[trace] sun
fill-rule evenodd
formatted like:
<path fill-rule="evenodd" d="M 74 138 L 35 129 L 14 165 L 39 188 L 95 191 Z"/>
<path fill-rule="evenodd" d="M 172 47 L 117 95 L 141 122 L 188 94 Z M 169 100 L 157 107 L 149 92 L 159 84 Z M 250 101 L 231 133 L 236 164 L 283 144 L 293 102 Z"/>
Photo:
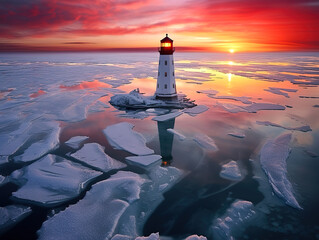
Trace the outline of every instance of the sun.
<path fill-rule="evenodd" d="M 230 54 L 231 53 L 234 53 L 235 52 L 234 49 L 229 49 Z"/>

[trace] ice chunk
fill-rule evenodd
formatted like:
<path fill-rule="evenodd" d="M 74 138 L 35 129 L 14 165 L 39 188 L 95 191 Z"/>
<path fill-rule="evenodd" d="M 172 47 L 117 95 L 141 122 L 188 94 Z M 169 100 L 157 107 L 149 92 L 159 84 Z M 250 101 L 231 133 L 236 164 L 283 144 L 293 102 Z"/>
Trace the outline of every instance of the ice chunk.
<path fill-rule="evenodd" d="M 225 110 L 231 113 L 246 112 L 248 111 L 242 106 L 237 105 L 229 103 L 223 103 L 217 102 L 217 106 L 219 106 L 223 108 Z"/>
<path fill-rule="evenodd" d="M 250 221 L 251 221 L 255 213 L 253 204 L 248 201 L 238 200 L 234 202 L 222 217 L 218 218 L 214 221 L 214 225 L 212 227 L 212 231 L 214 239 L 219 240 L 223 240 L 227 239 L 232 240 L 234 239 L 233 234 L 239 231 L 242 231 L 242 228 Z"/>
<path fill-rule="evenodd" d="M 143 111 L 128 111 L 125 113 L 123 113 L 116 115 L 123 118 L 138 119 L 143 119 L 149 117 L 149 114 L 147 112 Z"/>
<path fill-rule="evenodd" d="M 198 90 L 197 93 L 200 93 L 207 94 L 209 97 L 212 96 L 216 95 L 219 91 L 215 90 Z"/>
<path fill-rule="evenodd" d="M 235 131 L 237 132 L 233 131 L 235 132 L 229 132 L 228 135 L 239 138 L 244 138 L 245 136 L 245 134 L 240 132 Z"/>
<path fill-rule="evenodd" d="M 107 172 L 111 170 L 118 169 L 126 167 L 126 165 L 114 159 L 107 155 L 104 151 L 104 147 L 96 143 L 86 143 L 80 150 L 70 155 L 80 161 L 85 163 L 96 168 L 96 169 L 100 170 L 104 172 Z"/>
<path fill-rule="evenodd" d="M 262 110 L 285 110 L 285 107 L 281 105 L 269 103 L 254 103 L 244 108 L 249 112 L 254 113 L 259 111 Z"/>
<path fill-rule="evenodd" d="M 77 203 L 72 205 L 45 221 L 38 233 L 39 235 L 39 239 L 51 239 L 62 240 L 66 239 L 70 240 L 89 239 L 111 239 L 118 224 L 119 220 L 131 203 L 139 199 L 140 195 L 141 187 L 146 180 L 137 174 L 130 172 L 122 172 L 120 171 L 106 180 L 99 182 L 92 186 L 91 190 L 87 192 L 84 198 Z"/>
<path fill-rule="evenodd" d="M 147 155 L 145 156 L 131 156 L 124 158 L 130 163 L 131 163 L 144 166 L 145 167 L 152 165 L 152 164 L 157 162 L 162 159 L 160 155 Z"/>
<path fill-rule="evenodd" d="M 113 240 L 134 240 L 135 238 L 131 236 L 121 234 L 117 234 L 115 235 L 110 239 Z"/>
<path fill-rule="evenodd" d="M 71 199 L 79 195 L 80 193 L 87 185 L 91 181 L 103 173 L 89 169 L 58 156 L 52 155 L 48 155 L 24 168 L 13 172 L 10 177 L 14 182 L 21 186 L 17 191 L 12 194 L 14 198 L 26 201 L 31 201 L 38 205 L 45 206 L 55 206 Z"/>
<path fill-rule="evenodd" d="M 24 219 L 31 214 L 32 211 L 30 207 L 23 206 L 17 205 L 8 205 L 10 206 L 0 207 L 0 235 L 5 232 Z"/>
<path fill-rule="evenodd" d="M 217 151 L 218 149 L 218 147 L 216 145 L 214 140 L 208 136 L 204 134 L 197 134 L 193 139 L 195 142 L 199 144 L 202 148 L 212 151 Z"/>
<path fill-rule="evenodd" d="M 187 240 L 206 240 L 208 239 L 204 236 L 200 235 L 201 236 L 195 235 L 190 235 L 192 236 L 188 236 L 188 237 L 184 239 Z"/>
<path fill-rule="evenodd" d="M 110 106 L 106 104 L 105 103 L 100 101 L 96 101 L 95 103 L 89 106 L 88 111 L 88 112 L 92 113 L 97 112 L 101 112 L 105 110 L 106 108 L 110 108 Z"/>
<path fill-rule="evenodd" d="M 134 131 L 131 129 L 135 126 L 133 124 L 125 122 L 122 122 L 117 124 L 111 125 L 105 128 L 103 131 L 108 141 L 113 148 L 127 151 L 133 154 L 138 155 L 147 155 L 152 154 L 155 152 L 154 151 L 146 146 L 146 140 L 141 134 Z"/>
<path fill-rule="evenodd" d="M 160 240 L 159 233 L 152 233 L 152 234 L 146 237 L 138 237 L 134 240 Z"/>
<path fill-rule="evenodd" d="M 264 90 L 272 93 L 275 94 L 281 95 L 287 97 L 285 98 L 289 98 L 289 96 L 287 92 L 296 92 L 299 90 L 295 89 L 291 89 L 281 88 L 269 87 L 268 89 L 264 89 Z"/>
<path fill-rule="evenodd" d="M 289 130 L 295 130 L 305 132 L 312 131 L 312 130 L 309 125 L 302 126 L 298 127 L 285 127 L 275 123 L 269 122 L 271 121 L 257 121 L 255 122 L 259 125 L 270 126 L 277 127 Z"/>
<path fill-rule="evenodd" d="M 186 137 L 182 134 L 173 129 L 169 128 L 166 130 L 171 133 L 176 135 L 180 141 L 182 141 L 186 139 Z"/>
<path fill-rule="evenodd" d="M 233 161 L 231 161 L 221 167 L 223 168 L 222 169 L 219 175 L 223 178 L 226 179 L 234 181 L 237 181 L 241 179 L 242 177 L 240 170 L 237 164 L 237 162 Z"/>
<path fill-rule="evenodd" d="M 166 121 L 172 119 L 173 119 L 183 114 L 183 112 L 176 111 L 178 112 L 174 112 L 159 116 L 152 118 L 152 120 L 162 122 L 162 121 Z"/>
<path fill-rule="evenodd" d="M 172 185 L 174 183 L 181 177 L 183 173 L 184 172 L 179 169 L 174 167 L 168 166 L 170 167 L 164 167 L 158 166 L 156 167 L 151 169 L 149 173 L 148 174 L 149 178 L 153 181 L 153 187 L 156 191 L 157 189 L 161 191 L 168 190 Z"/>
<path fill-rule="evenodd" d="M 4 164 L 8 163 L 8 156 L 0 156 L 0 166 Z"/>
<path fill-rule="evenodd" d="M 195 116 L 208 110 L 209 108 L 207 106 L 203 105 L 198 105 L 192 108 L 189 108 L 183 111 L 183 112 L 188 114 L 192 116 Z"/>
<path fill-rule="evenodd" d="M 73 137 L 64 143 L 68 146 L 74 149 L 76 149 L 80 148 L 82 142 L 89 138 L 90 137 L 84 136 L 77 136 Z"/>
<path fill-rule="evenodd" d="M 38 133 L 36 134 L 40 135 L 41 133 L 45 134 L 45 137 L 34 143 L 23 152 L 23 154 L 18 156 L 14 157 L 14 161 L 19 162 L 27 162 L 32 161 L 39 158 L 43 156 L 49 152 L 56 149 L 59 145 L 59 141 L 60 129 L 59 124 L 56 122 L 53 122 L 45 124 L 43 126 L 39 126 Z"/>
<path fill-rule="evenodd" d="M 218 96 L 212 95 L 214 96 L 208 96 L 215 99 L 226 99 L 230 100 L 239 101 L 245 104 L 252 104 L 251 97 L 241 96 L 242 97 L 234 96 Z"/>
<path fill-rule="evenodd" d="M 277 196 L 283 199 L 286 203 L 286 204 L 295 208 L 302 209 L 301 207 L 295 198 L 293 188 L 290 182 L 287 177 L 287 171 L 286 160 L 289 156 L 290 152 L 289 144 L 291 140 L 292 134 L 283 134 L 275 139 L 268 140 L 262 148 L 260 154 L 260 162 L 262 167 L 268 178 L 269 182 Z"/>
<path fill-rule="evenodd" d="M 9 179 L 7 177 L 0 175 L 0 188 L 3 184 L 4 185 L 9 182 Z"/>

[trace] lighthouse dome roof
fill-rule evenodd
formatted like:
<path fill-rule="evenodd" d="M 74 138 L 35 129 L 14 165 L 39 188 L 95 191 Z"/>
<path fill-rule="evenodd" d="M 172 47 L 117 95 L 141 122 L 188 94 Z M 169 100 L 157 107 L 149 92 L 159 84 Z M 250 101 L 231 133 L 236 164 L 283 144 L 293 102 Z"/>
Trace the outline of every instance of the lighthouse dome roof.
<path fill-rule="evenodd" d="M 167 36 L 169 35 L 167 33 L 165 38 L 164 38 L 160 41 L 161 43 L 166 42 L 173 42 L 173 40 Z"/>

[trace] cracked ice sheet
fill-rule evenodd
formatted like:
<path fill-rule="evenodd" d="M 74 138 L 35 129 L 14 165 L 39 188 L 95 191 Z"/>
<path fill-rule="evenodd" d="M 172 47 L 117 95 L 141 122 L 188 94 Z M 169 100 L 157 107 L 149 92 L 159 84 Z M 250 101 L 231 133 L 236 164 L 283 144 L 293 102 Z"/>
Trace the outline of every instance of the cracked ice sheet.
<path fill-rule="evenodd" d="M 299 90 L 295 89 L 291 89 L 281 88 L 269 87 L 268 89 L 264 89 L 264 90 L 272 93 L 275 94 L 281 95 L 287 97 L 285 98 L 289 98 L 290 97 L 287 92 L 296 92 Z"/>
<path fill-rule="evenodd" d="M 24 168 L 13 172 L 10 176 L 11 180 L 21 186 L 17 191 L 12 194 L 13 197 L 27 202 L 31 201 L 35 204 L 49 207 L 58 205 L 71 199 L 79 195 L 83 189 L 87 186 L 87 184 L 103 173 L 81 166 L 80 164 L 74 163 L 61 157 L 53 155 L 48 155 Z"/>
<path fill-rule="evenodd" d="M 214 140 L 208 136 L 204 134 L 197 134 L 193 139 L 199 146 L 205 149 L 212 151 L 217 151 L 218 149 L 218 147 L 216 145 Z"/>
<path fill-rule="evenodd" d="M 169 114 L 162 115 L 152 118 L 152 120 L 162 122 L 162 121 L 166 121 L 172 119 L 173 119 L 183 114 L 183 112 L 182 112 L 176 111 L 178 112 L 167 113 Z"/>
<path fill-rule="evenodd" d="M 90 137 L 84 136 L 76 136 L 69 139 L 69 140 L 65 142 L 66 145 L 74 149 L 76 149 L 80 148 L 80 147 L 83 142 L 84 141 Z"/>
<path fill-rule="evenodd" d="M 288 130 L 295 130 L 305 132 L 312 131 L 312 130 L 309 125 L 302 126 L 298 127 L 285 127 L 275 123 L 273 123 L 269 121 L 257 121 L 255 122 L 259 125 L 270 126 L 282 128 Z"/>
<path fill-rule="evenodd" d="M 291 140 L 292 134 L 283 134 L 278 137 L 267 141 L 262 148 L 260 154 L 260 162 L 262 167 L 268 178 L 269 182 L 277 196 L 283 199 L 287 205 L 298 209 L 302 209 L 296 199 L 294 195 L 294 191 L 292 185 L 287 177 L 287 167 L 286 160 L 290 154 L 290 150 L 289 144 Z"/>
<path fill-rule="evenodd" d="M 70 240 L 101 239 L 111 239 L 115 232 L 115 230 L 121 217 L 132 203 L 139 199 L 142 185 L 144 184 L 146 180 L 135 173 L 129 172 L 124 172 L 120 171 L 112 176 L 108 179 L 97 183 L 92 186 L 91 190 L 86 193 L 85 197 L 76 204 L 72 205 L 45 221 L 39 231 L 38 230 L 39 239 L 49 239 L 62 240 L 66 239 Z"/>
<path fill-rule="evenodd" d="M 38 127 L 32 137 L 36 135 L 40 135 L 45 134 L 45 137 L 31 144 L 21 155 L 14 157 L 14 161 L 17 162 L 27 162 L 32 161 L 39 158 L 43 156 L 49 152 L 56 149 L 59 145 L 59 140 L 60 130 L 59 123 L 55 122 L 51 122 L 47 123 L 43 122 Z"/>
<path fill-rule="evenodd" d="M 197 105 L 197 106 L 183 110 L 183 112 L 189 114 L 191 116 L 195 116 L 208 110 L 209 108 L 207 106 L 203 105 Z"/>
<path fill-rule="evenodd" d="M 145 167 L 147 167 L 159 161 L 162 157 L 159 155 L 148 155 L 144 156 L 130 156 L 125 158 L 127 162 L 128 162 L 134 165 L 139 165 Z"/>
<path fill-rule="evenodd" d="M 237 181 L 241 179 L 242 179 L 242 175 L 236 161 L 231 161 L 226 164 L 222 165 L 222 168 L 220 174 L 219 174 L 222 178 L 233 181 Z"/>
<path fill-rule="evenodd" d="M 0 207 L 0 234 L 4 233 L 5 232 L 24 219 L 31 214 L 32 211 L 30 207 L 23 206 L 17 205 L 8 205 L 10 206 Z"/>
<path fill-rule="evenodd" d="M 117 124 L 111 125 L 107 127 L 103 130 L 103 132 L 111 146 L 116 149 L 123 150 L 124 150 L 133 154 L 138 155 L 146 155 L 153 154 L 154 150 L 151 149 L 146 146 L 146 141 L 144 137 L 139 133 L 132 130 L 134 126 L 133 124 L 125 122 L 122 122 Z"/>
<path fill-rule="evenodd" d="M 254 208 L 253 204 L 248 201 L 238 200 L 233 202 L 226 212 L 222 217 L 216 219 L 213 224 L 211 228 L 214 239 L 219 240 L 223 240 L 227 239 L 232 240 L 234 239 L 233 234 L 239 231 L 243 231 L 243 227 L 250 221 L 251 221 L 256 212 L 253 210 Z"/>
<path fill-rule="evenodd" d="M 96 143 L 87 143 L 79 150 L 70 156 L 93 167 L 104 172 L 107 172 L 111 170 L 118 169 L 126 167 L 126 164 L 122 163 L 121 162 L 114 159 L 107 155 L 104 151 L 104 147 Z"/>

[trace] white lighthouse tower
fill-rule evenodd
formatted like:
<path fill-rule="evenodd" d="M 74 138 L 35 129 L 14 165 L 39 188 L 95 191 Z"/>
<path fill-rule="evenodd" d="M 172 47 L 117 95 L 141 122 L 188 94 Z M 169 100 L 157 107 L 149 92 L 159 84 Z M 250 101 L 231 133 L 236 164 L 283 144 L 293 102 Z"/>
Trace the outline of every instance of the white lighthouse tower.
<path fill-rule="evenodd" d="M 175 48 L 173 48 L 173 40 L 168 37 L 168 34 L 166 34 L 166 37 L 161 40 L 161 46 L 159 49 L 160 54 L 158 72 L 157 85 L 155 94 L 157 98 L 172 98 L 177 96 L 175 78 L 174 66 L 173 53 L 175 50 Z"/>

